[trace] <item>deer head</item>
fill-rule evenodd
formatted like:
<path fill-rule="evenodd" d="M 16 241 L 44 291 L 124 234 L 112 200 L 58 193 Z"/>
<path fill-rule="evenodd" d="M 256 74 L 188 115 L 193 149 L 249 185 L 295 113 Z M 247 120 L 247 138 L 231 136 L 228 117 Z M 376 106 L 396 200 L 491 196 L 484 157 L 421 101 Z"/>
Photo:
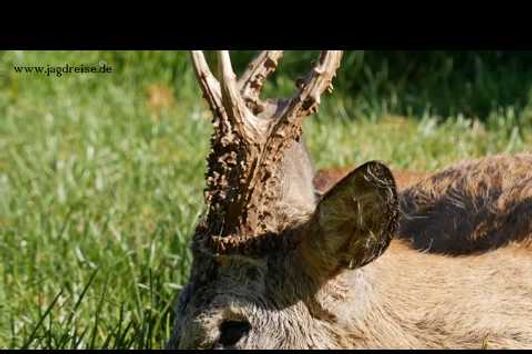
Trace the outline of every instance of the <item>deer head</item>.
<path fill-rule="evenodd" d="M 192 242 L 193 262 L 189 281 L 180 295 L 171 347 L 184 348 L 324 348 L 337 346 L 338 338 L 331 324 L 335 321 L 334 309 L 344 292 L 335 279 L 370 262 L 384 252 L 394 232 L 397 213 L 397 200 L 394 180 L 388 168 L 377 162 L 369 162 L 351 172 L 324 195 L 317 198 L 312 185 L 313 169 L 301 139 L 303 119 L 318 110 L 321 93 L 332 90 L 331 82 L 340 64 L 342 53 L 338 51 L 324 51 L 309 74 L 297 82 L 298 92 L 291 98 L 264 101 L 259 97 L 265 78 L 275 70 L 282 55 L 282 51 L 265 51 L 253 60 L 241 78 L 237 80 L 227 51 L 218 52 L 219 81 L 211 72 L 202 52 L 194 51 L 191 56 L 200 86 L 213 114 L 213 132 L 206 176 L 207 184 L 205 192 L 206 214 L 198 224 Z"/>

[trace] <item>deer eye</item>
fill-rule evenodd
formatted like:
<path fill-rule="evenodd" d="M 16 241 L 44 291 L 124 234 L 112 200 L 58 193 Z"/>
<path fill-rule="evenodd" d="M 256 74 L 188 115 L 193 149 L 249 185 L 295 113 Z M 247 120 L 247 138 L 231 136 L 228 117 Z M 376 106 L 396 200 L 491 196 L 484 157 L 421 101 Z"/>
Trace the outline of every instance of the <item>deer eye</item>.
<path fill-rule="evenodd" d="M 234 345 L 243 337 L 249 333 L 251 326 L 249 322 L 245 321 L 224 321 L 220 326 L 220 336 L 218 342 L 218 344 L 225 347 Z"/>

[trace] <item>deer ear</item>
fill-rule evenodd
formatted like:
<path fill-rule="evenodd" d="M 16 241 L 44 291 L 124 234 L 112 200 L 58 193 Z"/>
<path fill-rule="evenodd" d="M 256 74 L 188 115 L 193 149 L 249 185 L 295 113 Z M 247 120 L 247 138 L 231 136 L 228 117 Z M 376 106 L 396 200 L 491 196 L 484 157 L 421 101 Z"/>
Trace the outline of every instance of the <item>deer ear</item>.
<path fill-rule="evenodd" d="M 375 161 L 371 161 L 357 168 L 345 177 L 323 196 L 317 207 L 311 223 L 310 233 L 304 243 L 307 255 L 307 259 L 329 274 L 336 272 L 344 268 L 351 268 L 360 267 L 370 262 L 382 254 L 388 246 L 395 231 L 398 212 L 398 203 L 395 182 L 391 171 L 383 164 Z"/>

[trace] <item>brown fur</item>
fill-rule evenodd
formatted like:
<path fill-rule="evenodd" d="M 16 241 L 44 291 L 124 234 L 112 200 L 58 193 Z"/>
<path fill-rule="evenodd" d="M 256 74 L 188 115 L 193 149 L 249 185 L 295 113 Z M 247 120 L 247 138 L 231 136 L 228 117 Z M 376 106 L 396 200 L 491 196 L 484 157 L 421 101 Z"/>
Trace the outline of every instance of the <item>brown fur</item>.
<path fill-rule="evenodd" d="M 404 217 L 398 233 L 398 237 L 410 239 L 416 248 L 442 253 L 455 254 L 466 254 L 494 249 L 513 241 L 523 241 L 526 245 L 532 228 L 532 155 L 521 154 L 513 157 L 499 156 L 474 161 L 464 162 L 424 180 L 402 192 L 401 207 Z"/>
<path fill-rule="evenodd" d="M 244 319 L 252 324 L 252 331 L 237 343 L 233 348 L 481 348 L 484 342 L 488 348 L 532 348 L 532 259 L 529 249 L 523 247 L 532 237 L 530 225 L 531 171 L 531 155 L 522 154 L 515 157 L 497 156 L 461 164 L 433 175 L 405 189 L 398 195 L 403 215 L 399 220 L 399 236 L 415 225 L 420 229 L 412 230 L 414 236 L 423 239 L 430 230 L 432 239 L 440 239 L 439 248 L 416 250 L 416 241 L 411 245 L 407 236 L 392 241 L 382 256 L 362 267 L 341 268 L 332 273 L 323 273 L 302 246 L 283 254 L 275 253 L 256 258 L 219 256 L 196 253 L 189 285 L 183 292 L 177 314 L 176 331 L 168 347 L 193 348 L 217 347 L 220 323 L 229 319 Z M 484 249 L 484 239 L 493 240 L 500 230 L 497 222 L 488 223 L 487 236 L 471 238 L 458 232 L 453 239 L 446 238 L 446 227 L 440 233 L 429 221 L 414 223 L 407 216 L 421 214 L 430 208 L 437 223 L 442 212 L 452 222 L 454 218 L 464 222 L 494 216 L 486 213 L 494 204 L 499 206 L 498 212 L 504 212 L 507 230 L 520 230 L 509 234 L 507 240 L 488 252 L 472 255 L 434 254 L 459 243 Z M 461 191 L 461 201 L 476 206 L 458 213 L 453 209 L 457 204 L 452 191 Z M 331 262 L 331 257 L 323 246 L 313 253 Z M 298 223 L 308 238 L 311 232 L 303 226 L 310 220 L 300 215 Z M 491 197 L 490 188 L 498 188 L 498 198 Z M 488 197 L 489 203 L 479 203 L 477 197 Z"/>

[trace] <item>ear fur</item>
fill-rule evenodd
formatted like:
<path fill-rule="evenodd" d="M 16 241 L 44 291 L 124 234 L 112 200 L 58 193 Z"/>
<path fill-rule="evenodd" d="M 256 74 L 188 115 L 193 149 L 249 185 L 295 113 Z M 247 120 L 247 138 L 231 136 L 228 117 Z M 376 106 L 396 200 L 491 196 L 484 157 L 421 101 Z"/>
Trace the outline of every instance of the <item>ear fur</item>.
<path fill-rule="evenodd" d="M 323 196 L 317 207 L 310 226 L 310 233 L 304 242 L 306 251 L 311 256 L 306 259 L 318 263 L 321 270 L 333 273 L 342 269 L 361 267 L 377 258 L 385 251 L 394 235 L 397 226 L 398 204 L 395 181 L 391 172 L 383 163 L 372 161 L 366 163 L 352 171 Z"/>

